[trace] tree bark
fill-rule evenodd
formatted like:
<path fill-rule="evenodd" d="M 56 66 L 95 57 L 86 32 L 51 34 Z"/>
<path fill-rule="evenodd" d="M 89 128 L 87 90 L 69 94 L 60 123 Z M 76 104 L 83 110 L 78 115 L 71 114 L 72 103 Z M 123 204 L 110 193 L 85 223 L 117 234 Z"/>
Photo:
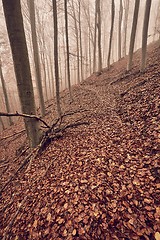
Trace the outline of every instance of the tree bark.
<path fill-rule="evenodd" d="M 12 1 L 8 0 L 2 0 L 4 11 L 6 22 L 12 53 L 15 71 L 16 77 L 19 96 L 23 114 L 36 114 L 35 106 L 35 102 L 34 98 L 32 81 L 28 55 L 26 40 L 24 31 L 23 20 L 21 11 L 21 7 L 20 0 L 16 0 Z M 35 147 L 40 141 L 41 134 L 40 133 L 39 125 L 36 119 L 25 119 L 25 125 L 27 133 L 30 143 L 31 147 Z"/>
<path fill-rule="evenodd" d="M 129 8 L 129 0 L 125 0 L 125 5 L 124 9 L 125 7 L 124 22 L 124 32 L 123 47 L 123 55 L 125 58 L 126 54 L 126 47 L 127 43 L 126 45 L 127 41 L 127 30 L 128 22 Z"/>
<path fill-rule="evenodd" d="M 64 0 L 65 17 L 65 29 L 66 41 L 66 45 L 67 61 L 67 70 L 68 86 L 70 97 L 71 102 L 72 100 L 71 84 L 70 69 L 70 64 L 69 49 L 69 43 L 68 28 L 68 20 L 67 5 L 67 0 Z"/>
<path fill-rule="evenodd" d="M 122 21 L 123 13 L 123 9 L 122 0 L 120 0 L 119 15 L 119 20 L 118 35 L 118 60 L 121 59 L 121 55 L 122 49 L 121 51 L 122 46 L 121 35 L 121 29 Z"/>
<path fill-rule="evenodd" d="M 97 21 L 98 37 L 98 72 L 100 73 L 102 69 L 102 56 L 101 41 L 101 17 L 100 2 L 101 4 L 100 0 L 97 0 Z"/>
<path fill-rule="evenodd" d="M 132 63 L 133 55 L 134 46 L 136 33 L 137 25 L 138 16 L 139 8 L 140 0 L 135 0 L 134 14 L 133 18 L 132 27 L 130 40 L 129 53 L 127 66 L 127 70 L 128 72 L 131 68 Z"/>
<path fill-rule="evenodd" d="M 1 58 L 0 60 L 0 77 L 2 85 L 3 93 L 4 95 L 5 105 L 7 112 L 8 113 L 9 113 L 11 109 L 10 108 L 9 100 L 8 96 L 5 82 L 2 70 Z M 9 117 L 9 124 L 10 126 L 13 125 L 13 122 L 11 117 Z"/>
<path fill-rule="evenodd" d="M 55 76 L 56 92 L 57 111 L 59 117 L 60 115 L 61 117 L 61 112 L 60 99 L 60 95 L 59 78 L 59 67 L 58 58 L 59 60 L 58 55 L 59 57 L 58 50 L 58 30 L 57 13 L 57 4 L 56 0 L 52 0 L 53 8 L 53 14 L 54 30 L 54 60 Z"/>
<path fill-rule="evenodd" d="M 111 52 L 112 46 L 113 32 L 114 26 L 115 12 L 115 4 L 114 0 L 112 0 L 111 9 L 111 27 L 110 34 L 109 45 L 109 49 L 107 63 L 108 70 L 110 68 L 110 64 Z"/>
<path fill-rule="evenodd" d="M 42 85 L 42 80 L 40 66 L 39 52 L 38 48 L 37 37 L 36 26 L 35 13 L 35 9 L 34 0 L 27 0 L 29 10 L 30 18 L 31 30 L 32 42 L 33 48 L 34 60 L 35 68 L 36 80 L 38 92 L 40 104 L 40 107 L 42 115 L 43 117 L 45 114 L 45 108 L 43 92 Z"/>
<path fill-rule="evenodd" d="M 142 41 L 142 50 L 141 65 L 141 71 L 143 71 L 145 69 L 146 65 L 146 54 L 147 46 L 148 30 L 149 20 L 150 14 L 151 2 L 153 1 L 149 0 L 146 0 L 146 3 L 145 12 L 143 26 Z"/>

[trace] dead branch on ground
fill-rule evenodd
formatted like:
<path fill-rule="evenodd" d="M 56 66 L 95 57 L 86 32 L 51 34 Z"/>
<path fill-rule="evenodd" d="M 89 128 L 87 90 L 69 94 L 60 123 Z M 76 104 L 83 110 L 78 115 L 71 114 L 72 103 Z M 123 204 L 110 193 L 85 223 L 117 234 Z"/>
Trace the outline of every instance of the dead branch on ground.
<path fill-rule="evenodd" d="M 0 139 L 0 141 L 5 140 L 9 138 L 14 137 L 21 134 L 25 132 L 25 129 L 22 130 L 18 132 L 13 133 L 13 134 L 7 136 Z"/>
<path fill-rule="evenodd" d="M 50 142 L 59 137 L 62 136 L 64 131 L 69 128 L 73 128 L 77 127 L 81 125 L 89 125 L 89 122 L 80 122 L 78 119 L 76 122 L 69 124 L 67 124 L 63 123 L 63 119 L 68 116 L 75 115 L 73 114 L 84 112 L 90 110 L 83 110 L 79 111 L 76 111 L 68 113 L 66 113 L 56 120 L 52 125 L 44 134 L 39 145 L 35 148 L 27 155 L 22 163 L 15 172 L 4 185 L 0 190 L 0 196 L 4 190 L 9 184 L 10 182 L 14 180 L 18 173 L 19 173 L 28 163 L 30 168 L 32 162 L 38 155 L 40 153 L 47 147 Z M 24 114 L 19 114 L 22 115 Z"/>

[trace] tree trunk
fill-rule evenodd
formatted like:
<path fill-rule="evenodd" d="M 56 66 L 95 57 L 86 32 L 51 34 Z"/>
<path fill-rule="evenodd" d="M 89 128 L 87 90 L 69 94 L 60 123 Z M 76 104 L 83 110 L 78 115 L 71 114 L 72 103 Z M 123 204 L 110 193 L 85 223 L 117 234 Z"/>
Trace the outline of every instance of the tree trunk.
<path fill-rule="evenodd" d="M 1 115 L 0 118 L 0 123 L 2 127 L 2 130 L 5 130 L 5 128 Z"/>
<path fill-rule="evenodd" d="M 0 77 L 2 85 L 3 93 L 4 95 L 5 105 L 7 112 L 8 113 L 9 113 L 11 109 L 10 108 L 9 100 L 6 87 L 4 78 L 2 70 L 1 58 L 0 60 Z M 9 117 L 9 124 L 10 126 L 13 125 L 13 122 L 11 117 Z"/>
<path fill-rule="evenodd" d="M 78 29 L 76 16 L 74 4 L 73 0 L 72 1 L 73 16 L 75 28 L 76 41 L 77 55 L 77 81 L 79 85 L 80 83 L 80 65 L 79 60 L 80 56 L 79 51 L 79 34 Z"/>
<path fill-rule="evenodd" d="M 140 0 L 135 0 L 134 14 L 133 18 L 132 27 L 130 40 L 129 53 L 128 59 L 127 70 L 128 72 L 131 68 L 133 56 L 133 53 L 135 40 L 137 25 L 138 16 L 139 8 Z"/>
<path fill-rule="evenodd" d="M 30 16 L 31 32 L 32 40 L 33 50 L 34 58 L 35 70 L 36 80 L 38 92 L 40 104 L 40 107 L 42 115 L 43 117 L 45 114 L 45 108 L 43 92 L 42 86 L 42 82 L 40 66 L 39 52 L 38 48 L 37 37 L 36 28 L 35 11 L 34 0 L 27 0 L 29 11 Z"/>
<path fill-rule="evenodd" d="M 146 65 L 146 54 L 147 46 L 148 30 L 149 20 L 150 14 L 151 2 L 153 1 L 149 0 L 146 0 L 146 3 L 145 12 L 143 26 L 142 41 L 142 52 L 141 67 L 141 71 L 143 71 L 145 69 Z"/>
<path fill-rule="evenodd" d="M 94 39 L 93 54 L 93 72 L 97 71 L 96 70 L 96 66 L 97 68 L 96 63 L 97 63 L 96 59 L 96 55 L 97 41 L 97 0 L 95 0 L 95 25 L 94 29 L 95 27 L 94 32 Z"/>
<path fill-rule="evenodd" d="M 98 37 L 98 72 L 100 73 L 102 70 L 102 57 L 101 42 L 101 15 L 100 4 L 100 0 L 97 0 L 97 21 Z"/>
<path fill-rule="evenodd" d="M 70 64 L 69 49 L 69 43 L 68 28 L 68 20 L 67 5 L 67 0 L 64 0 L 65 17 L 65 29 L 66 41 L 66 45 L 67 61 L 67 70 L 68 86 L 70 97 L 71 102 L 72 100 L 71 84 L 70 69 Z"/>
<path fill-rule="evenodd" d="M 54 28 L 54 60 L 55 76 L 56 92 L 57 111 L 59 118 L 61 115 L 60 99 L 60 95 L 59 78 L 59 67 L 58 58 L 59 60 L 58 55 L 59 57 L 58 52 L 58 31 L 57 14 L 57 4 L 56 0 L 52 0 L 53 8 L 53 12 Z"/>
<path fill-rule="evenodd" d="M 122 0 L 120 0 L 119 15 L 119 20 L 118 35 L 118 60 L 121 59 L 121 46 L 122 44 L 121 41 L 122 43 L 121 38 L 121 27 L 122 23 L 123 9 Z"/>
<path fill-rule="evenodd" d="M 127 41 L 127 31 L 128 21 L 129 7 L 129 0 L 125 0 L 125 9 L 124 24 L 124 32 L 123 47 L 123 55 L 125 58 L 126 54 L 126 47 L 127 43 L 126 45 Z"/>
<path fill-rule="evenodd" d="M 114 25 L 115 11 L 115 5 L 114 0 L 112 0 L 111 9 L 111 27 L 110 34 L 109 45 L 109 49 L 107 63 L 108 70 L 110 68 L 110 64 L 111 52 L 112 46 L 113 32 Z"/>
<path fill-rule="evenodd" d="M 27 48 L 25 35 L 24 31 L 23 20 L 21 11 L 21 7 L 20 0 L 16 0 L 12 1 L 8 0 L 3 0 L 3 5 L 6 22 L 12 53 L 15 71 L 16 77 L 19 96 L 21 102 L 22 112 L 26 114 L 36 114 L 35 106 L 35 102 L 34 98 L 32 81 Z M 31 147 L 35 147 L 40 141 L 40 132 L 39 125 L 36 119 L 25 119 L 25 126 L 27 131 L 27 135 L 30 141 Z"/>
<path fill-rule="evenodd" d="M 82 42 L 82 36 L 81 21 L 81 5 L 80 0 L 78 1 L 79 9 L 79 13 L 78 11 L 79 17 L 78 21 L 79 19 L 79 41 L 80 55 L 80 62 L 81 76 L 81 80 L 82 82 L 84 78 L 83 73 L 83 57 Z"/>

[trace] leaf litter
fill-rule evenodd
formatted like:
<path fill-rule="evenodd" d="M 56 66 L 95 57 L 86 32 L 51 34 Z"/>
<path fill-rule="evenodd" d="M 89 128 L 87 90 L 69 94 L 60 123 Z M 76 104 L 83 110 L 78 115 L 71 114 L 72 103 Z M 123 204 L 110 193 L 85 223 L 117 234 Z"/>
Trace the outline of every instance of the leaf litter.
<path fill-rule="evenodd" d="M 66 239 L 70 240 L 75 239 L 154 239 L 158 240 L 160 235 L 160 210 L 159 206 L 160 186 L 159 150 L 160 128 L 159 122 L 160 118 L 160 84 L 159 49 L 155 43 L 149 46 L 147 68 L 143 74 L 138 71 L 140 52 L 136 53 L 133 69 L 129 74 L 125 72 L 126 62 L 125 58 L 112 66 L 109 72 L 105 68 L 100 76 L 93 74 L 79 86 L 72 86 L 74 102 L 68 105 L 69 95 L 66 90 L 61 93 L 61 102 L 63 111 L 74 111 L 78 109 L 89 109 L 87 113 L 80 113 L 79 117 L 89 122 L 89 126 L 80 126 L 75 129 L 69 129 L 58 139 L 52 142 L 37 158 L 32 161 L 30 168 L 18 173 L 16 177 L 2 193 L 0 201 L 0 235 L 2 239 Z M 2 172 L 2 186 L 24 156 L 17 157 L 16 164 L 12 159 L 13 157 L 7 149 L 8 138 L 0 145 L 2 158 L 9 161 L 9 169 L 0 168 Z M 10 144 L 13 153 L 20 147 L 25 139 L 24 135 Z M 14 131 L 20 131 L 19 123 L 1 135 L 9 135 Z M 74 116 L 70 116 L 67 121 L 76 120 Z M 51 110 L 50 119 L 56 113 Z M 56 106 L 54 102 L 50 107 Z"/>

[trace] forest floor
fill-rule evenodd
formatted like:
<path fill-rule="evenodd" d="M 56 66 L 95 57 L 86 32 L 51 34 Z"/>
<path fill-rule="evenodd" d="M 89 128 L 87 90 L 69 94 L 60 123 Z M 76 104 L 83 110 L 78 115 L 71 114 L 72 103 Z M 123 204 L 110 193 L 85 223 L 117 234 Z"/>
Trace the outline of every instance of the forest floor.
<path fill-rule="evenodd" d="M 59 138 L 51 142 L 42 153 L 15 176 L 1 193 L 0 200 L 0 239 L 40 239 L 67 240 L 80 239 L 131 240 L 160 239 L 160 169 L 159 164 L 160 154 L 160 50 L 157 43 L 149 44 L 148 51 L 147 68 L 143 73 L 139 71 L 140 59 L 140 49 L 135 53 L 133 67 L 130 72 L 126 72 L 127 57 L 122 59 L 112 65 L 110 70 L 104 69 L 100 76 L 93 74 L 79 85 L 72 87 L 74 101 L 70 104 L 68 90 L 61 92 L 61 101 L 63 113 L 72 111 L 89 110 L 66 117 L 65 121 L 69 123 L 80 121 L 88 122 L 90 124 L 67 129 Z M 24 132 L 12 135 L 24 129 L 21 118 L 18 123 L 0 134 L 0 169 L 1 177 L 0 190 L 13 175 L 29 152 L 24 144 L 26 137 Z M 48 114 L 45 121 L 49 121 L 55 115 L 55 103 L 51 103 L 47 108 Z"/>

